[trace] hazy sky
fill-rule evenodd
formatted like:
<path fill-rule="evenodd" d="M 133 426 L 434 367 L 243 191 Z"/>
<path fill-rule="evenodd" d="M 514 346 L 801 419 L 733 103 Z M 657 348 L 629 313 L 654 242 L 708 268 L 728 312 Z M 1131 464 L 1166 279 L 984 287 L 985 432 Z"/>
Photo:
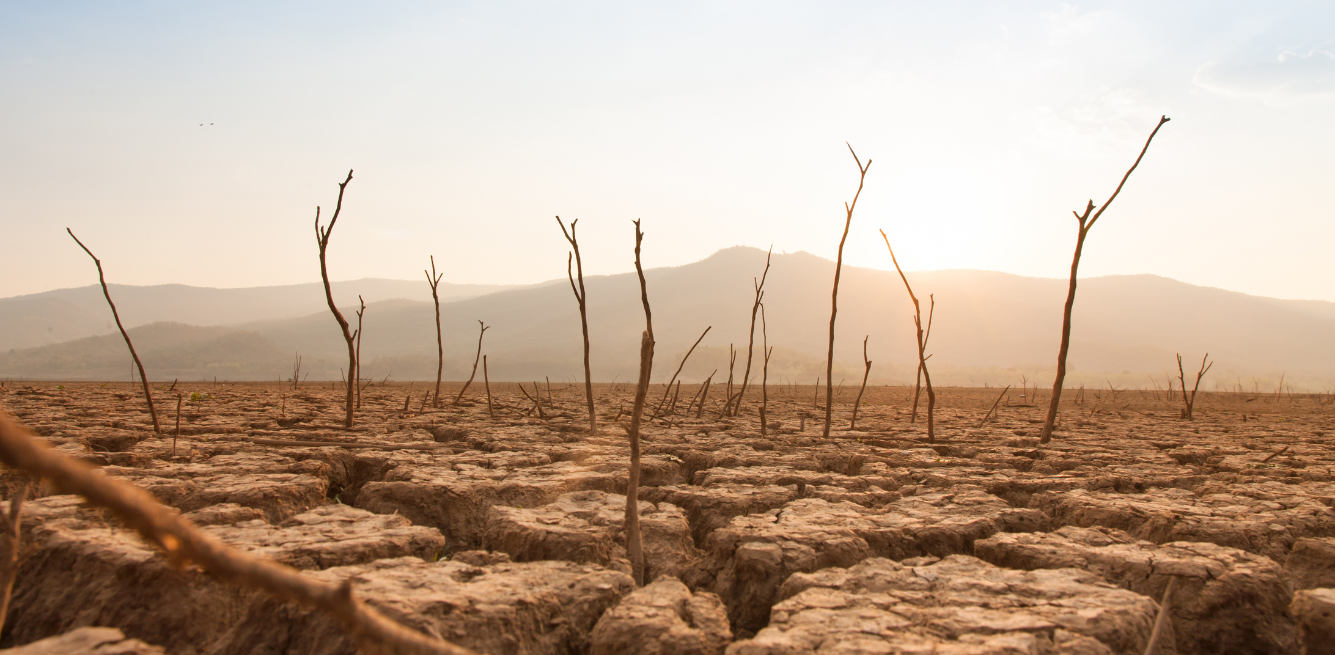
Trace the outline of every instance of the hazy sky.
<path fill-rule="evenodd" d="M 1077 224 L 1069 211 L 1106 200 L 1161 114 L 1171 116 L 1142 165 L 1089 238 L 1082 274 L 1151 273 L 1260 295 L 1335 300 L 1331 267 L 1335 220 L 1329 197 L 1335 165 L 1335 2 L 999 2 L 343 3 L 0 3 L 0 297 L 95 282 L 93 266 L 63 232 L 68 225 L 103 259 L 112 282 L 235 287 L 319 280 L 312 221 L 316 204 L 332 210 L 339 180 L 356 168 L 330 250 L 334 278 L 419 278 L 430 254 L 451 282 L 527 283 L 565 276 L 566 245 L 551 217 L 578 218 L 587 273 L 633 271 L 633 217 L 644 220 L 646 266 L 679 265 L 738 244 L 834 256 L 858 172 L 843 142 L 874 160 L 850 233 L 846 262 L 883 269 L 891 265 L 876 229 L 885 228 L 908 269 L 978 268 L 1049 277 L 1066 276 Z"/>

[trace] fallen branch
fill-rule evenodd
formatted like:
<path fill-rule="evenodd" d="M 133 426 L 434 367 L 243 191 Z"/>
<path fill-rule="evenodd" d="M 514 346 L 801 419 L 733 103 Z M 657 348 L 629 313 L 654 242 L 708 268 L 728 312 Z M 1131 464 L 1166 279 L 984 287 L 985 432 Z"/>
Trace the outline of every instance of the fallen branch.
<path fill-rule="evenodd" d="M 336 618 L 360 647 L 369 652 L 421 655 L 465 655 L 474 651 L 418 633 L 394 621 L 355 596 L 349 579 L 338 585 L 323 582 L 287 566 L 234 549 L 201 530 L 141 488 L 98 472 L 92 465 L 59 454 L 33 437 L 29 431 L 6 415 L 0 414 L 0 462 L 48 481 L 57 492 L 82 495 L 91 505 L 107 508 L 125 525 L 137 531 L 147 542 L 160 548 L 175 566 L 193 563 L 221 581 L 263 591 L 276 597 L 312 606 Z"/>

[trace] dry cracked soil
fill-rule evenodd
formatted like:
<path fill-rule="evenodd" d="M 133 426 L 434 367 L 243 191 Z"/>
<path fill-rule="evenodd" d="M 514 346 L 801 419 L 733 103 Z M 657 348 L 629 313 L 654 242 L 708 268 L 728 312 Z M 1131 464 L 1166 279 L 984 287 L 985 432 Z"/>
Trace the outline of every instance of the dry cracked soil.
<path fill-rule="evenodd" d="M 231 546 L 283 562 L 314 578 L 350 582 L 360 597 L 409 626 L 485 653 L 797 654 L 802 653 L 1079 654 L 1145 652 L 1169 580 L 1175 580 L 1161 653 L 1328 653 L 1335 645 L 1335 433 L 1335 409 L 1329 396 L 1250 393 L 1202 393 L 1192 422 L 1160 391 L 1112 390 L 1069 392 L 1055 441 L 1040 446 L 1037 437 L 1046 402 L 1011 392 L 985 423 L 998 389 L 939 389 L 936 441 L 928 443 L 923 411 L 911 421 L 911 387 L 873 387 L 863 397 L 856 430 L 849 426 L 855 389 L 840 387 L 829 437 L 822 436 L 822 409 L 812 386 L 770 386 L 765 434 L 758 421 L 759 389 L 750 390 L 739 416 L 720 416 L 720 387 L 708 395 L 704 410 L 666 410 L 644 428 L 639 509 L 650 585 L 637 589 L 629 573 L 623 530 L 629 457 L 624 428 L 633 388 L 597 384 L 600 430 L 589 434 L 582 385 L 538 386 L 539 409 L 512 384 L 492 384 L 493 404 L 476 384 L 462 403 L 430 407 L 421 384 L 380 384 L 364 388 L 356 428 L 341 428 L 342 390 L 324 384 L 190 383 L 156 385 L 163 433 L 155 435 L 139 391 L 127 384 L 9 382 L 0 387 L 0 404 L 59 451 L 144 488 Z M 39 485 L 24 508 L 18 574 L 1 644 L 15 653 L 319 654 L 356 652 L 335 622 L 306 608 L 219 583 L 198 569 L 176 567 L 102 511 Z M 8 499 L 26 478 L 0 469 L 0 491 Z M 684 386 L 675 408 L 698 388 Z"/>

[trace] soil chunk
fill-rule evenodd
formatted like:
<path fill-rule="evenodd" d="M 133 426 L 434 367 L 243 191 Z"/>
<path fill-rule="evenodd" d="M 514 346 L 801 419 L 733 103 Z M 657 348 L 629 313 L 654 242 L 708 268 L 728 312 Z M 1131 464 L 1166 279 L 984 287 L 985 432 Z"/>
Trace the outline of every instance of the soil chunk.
<path fill-rule="evenodd" d="M 652 583 L 625 596 L 619 604 L 603 614 L 590 636 L 590 655 L 615 655 L 632 652 L 647 655 L 721 655 L 732 638 L 724 606 L 717 596 L 708 592 L 693 593 L 680 581 L 671 577 L 660 577 Z"/>
<path fill-rule="evenodd" d="M 1123 532 L 1105 528 L 1079 528 L 1067 526 L 1051 533 L 1001 533 L 974 543 L 974 555 L 997 566 L 1026 570 L 1076 568 L 1096 573 L 1110 583 L 1155 598 L 1161 598 L 1170 578 L 1176 578 L 1171 608 L 1178 652 L 1191 654 L 1236 653 L 1292 653 L 1298 649 L 1298 630 L 1287 610 L 1293 595 L 1283 570 L 1269 558 L 1208 543 L 1176 542 L 1160 545 L 1136 539 Z"/>
<path fill-rule="evenodd" d="M 838 652 L 859 653 L 927 652 L 948 654 L 1141 653 L 1149 639 L 1158 605 L 1148 597 L 1110 585 L 1092 573 L 1071 569 L 1019 571 L 997 567 L 969 556 L 954 555 L 928 565 L 910 566 L 882 558 L 870 558 L 852 567 L 794 574 L 782 587 L 783 601 L 774 606 L 770 623 L 751 639 L 732 644 L 727 655 L 769 655 L 825 652 L 829 645 L 838 644 Z"/>

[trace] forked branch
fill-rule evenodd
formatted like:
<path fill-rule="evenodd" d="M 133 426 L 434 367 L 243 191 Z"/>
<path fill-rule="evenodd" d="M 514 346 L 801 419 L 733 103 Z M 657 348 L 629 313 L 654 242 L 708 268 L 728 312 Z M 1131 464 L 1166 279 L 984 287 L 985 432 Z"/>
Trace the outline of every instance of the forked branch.
<path fill-rule="evenodd" d="M 578 219 L 571 221 L 568 232 L 558 215 L 556 219 L 572 249 L 568 254 L 568 275 L 580 312 L 584 352 L 585 393 L 589 417 L 589 430 L 591 435 L 597 432 L 597 423 L 591 379 L 590 354 L 590 342 L 587 315 L 586 295 L 582 272 L 582 261 L 576 234 L 576 226 Z M 573 259 L 575 269 L 572 273 L 571 264 Z"/>
<path fill-rule="evenodd" d="M 865 176 L 872 162 L 869 158 L 864 166 L 850 145 L 846 143 L 860 171 L 860 176 L 858 188 L 852 201 L 845 203 L 846 213 L 846 220 L 837 255 L 835 273 L 832 291 L 832 298 L 829 331 L 828 349 L 826 363 L 826 397 L 823 436 L 828 438 L 830 434 L 833 400 L 832 376 L 838 289 L 841 274 L 843 249 L 847 238 L 853 214 L 865 181 Z"/>
<path fill-rule="evenodd" d="M 483 337 L 486 331 L 491 326 L 487 326 L 479 319 L 480 329 L 477 352 L 470 376 L 453 403 L 457 406 L 461 401 L 463 396 L 473 381 L 482 356 L 481 354 Z M 535 386 L 535 393 L 537 392 Z"/>
<path fill-rule="evenodd" d="M 438 292 L 438 286 L 444 273 L 436 274 L 433 254 L 430 258 L 431 264 L 431 271 L 424 271 L 431 289 L 435 310 L 435 320 L 438 349 L 438 367 L 433 402 L 433 407 L 439 407 L 440 389 L 443 370 L 443 342 L 441 330 L 440 307 Z"/>
<path fill-rule="evenodd" d="M 1076 293 L 1078 267 L 1084 244 L 1089 230 L 1117 197 L 1131 174 L 1138 166 L 1147 151 L 1150 144 L 1161 127 L 1171 119 L 1162 115 L 1160 120 L 1149 136 L 1135 161 L 1125 174 L 1108 200 L 1090 217 L 1096 206 L 1090 199 L 1083 213 L 1073 212 L 1078 222 L 1078 234 L 1071 267 L 1067 299 L 1064 308 L 1062 334 L 1058 355 L 1057 370 L 1050 405 L 1040 437 L 1040 443 L 1049 443 L 1054 429 L 1062 393 L 1067 366 L 1073 306 Z"/>
<path fill-rule="evenodd" d="M 320 222 L 320 207 L 317 206 L 314 225 L 318 249 L 321 272 L 327 303 L 339 326 L 347 346 L 349 361 L 349 369 L 348 378 L 350 382 L 357 377 L 357 357 L 354 339 L 349 323 L 338 308 L 333 298 L 327 266 L 327 253 L 330 237 L 340 214 L 346 187 L 352 179 L 353 171 L 350 169 L 345 180 L 339 184 L 339 192 L 336 207 L 327 228 L 322 228 Z M 349 383 L 346 390 L 344 427 L 353 428 L 356 383 Z"/>

